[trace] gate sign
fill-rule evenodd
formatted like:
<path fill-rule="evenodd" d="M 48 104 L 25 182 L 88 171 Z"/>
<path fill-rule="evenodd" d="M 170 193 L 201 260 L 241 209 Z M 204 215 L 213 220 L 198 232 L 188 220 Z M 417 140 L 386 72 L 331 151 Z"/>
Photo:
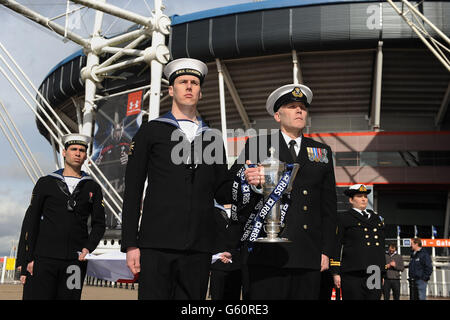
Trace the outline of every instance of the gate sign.
<path fill-rule="evenodd" d="M 410 247 L 411 245 L 411 239 L 402 239 L 402 246 L 405 247 Z"/>
<path fill-rule="evenodd" d="M 450 247 L 450 239 L 421 239 L 422 241 L 422 247 Z"/>
<path fill-rule="evenodd" d="M 143 91 L 139 91 L 131 93 L 128 96 L 127 110 L 126 115 L 127 116 L 138 114 L 141 112 L 142 97 Z"/>

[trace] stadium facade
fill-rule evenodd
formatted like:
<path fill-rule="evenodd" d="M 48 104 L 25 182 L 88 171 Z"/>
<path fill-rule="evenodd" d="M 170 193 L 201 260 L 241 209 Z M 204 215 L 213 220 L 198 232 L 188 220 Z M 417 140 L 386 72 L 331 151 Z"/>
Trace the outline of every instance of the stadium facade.
<path fill-rule="evenodd" d="M 276 128 L 275 123 L 265 110 L 265 102 L 270 92 L 282 85 L 297 82 L 307 84 L 314 93 L 306 134 L 331 146 L 334 156 L 339 210 L 347 209 L 347 201 L 342 194 L 343 189 L 355 183 L 363 183 L 373 187 L 371 205 L 385 218 L 388 238 L 396 238 L 399 229 L 401 238 L 413 237 L 415 228 L 421 237 L 430 239 L 433 225 L 437 230 L 436 238 L 448 238 L 450 209 L 450 113 L 449 108 L 450 74 L 386 1 L 285 0 L 255 2 L 172 17 L 172 28 L 168 43 L 172 58 L 191 57 L 207 62 L 209 70 L 203 89 L 203 98 L 198 107 L 199 114 L 213 128 L 224 129 L 220 114 L 220 78 L 225 78 L 226 127 L 228 131 L 228 157 L 232 162 L 239 152 L 247 130 Z M 97 103 L 96 141 L 94 158 L 113 174 L 123 170 L 123 151 L 140 123 L 147 120 L 148 97 L 145 90 L 126 91 L 150 84 L 148 65 L 141 64 L 117 72 L 103 82 L 99 94 L 110 97 Z M 58 64 L 41 83 L 40 91 L 72 130 L 77 132 L 80 124 L 78 106 L 83 104 L 84 89 L 80 74 L 87 61 L 81 50 Z M 450 34 L 450 3 L 443 1 L 424 1 L 419 7 L 422 13 L 446 34 Z M 137 95 L 145 109 L 131 114 L 126 110 L 131 94 Z M 169 110 L 170 106 L 166 87 L 163 82 L 160 115 Z M 123 182 L 120 177 L 112 177 L 120 193 Z M 37 121 L 40 133 L 52 141 L 45 128 Z M 116 226 L 112 217 L 109 224 L 112 231 Z M 126 90 L 125 95 L 115 95 Z"/>

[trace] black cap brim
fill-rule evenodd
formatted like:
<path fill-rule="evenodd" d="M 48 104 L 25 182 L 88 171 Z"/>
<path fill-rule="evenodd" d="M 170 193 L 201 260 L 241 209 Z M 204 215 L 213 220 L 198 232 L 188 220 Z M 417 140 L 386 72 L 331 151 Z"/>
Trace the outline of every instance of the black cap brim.
<path fill-rule="evenodd" d="M 350 189 L 347 189 L 343 192 L 346 196 L 351 197 L 352 197 L 357 194 L 370 194 L 371 192 L 370 188 L 369 190 L 368 188 L 367 191 L 362 191 Z"/>

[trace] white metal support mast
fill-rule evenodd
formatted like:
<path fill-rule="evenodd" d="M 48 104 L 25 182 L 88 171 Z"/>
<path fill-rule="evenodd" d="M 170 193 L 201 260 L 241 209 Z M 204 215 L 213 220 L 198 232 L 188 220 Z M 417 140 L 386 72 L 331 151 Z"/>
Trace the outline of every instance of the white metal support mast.
<path fill-rule="evenodd" d="M 401 0 L 402 5 L 400 9 L 392 0 L 387 0 L 387 1 L 417 35 L 427 47 L 443 65 L 450 72 L 450 40 L 448 36 L 437 27 L 417 9 L 417 6 L 424 2 L 423 0 L 414 5 L 406 0 Z M 429 33 L 426 27 L 436 34 L 437 38 Z M 410 18 L 407 16 L 410 15 Z"/>
<path fill-rule="evenodd" d="M 296 84 L 303 84 L 303 78 L 301 68 L 300 66 L 298 57 L 297 52 L 296 50 L 292 50 L 292 54 L 293 74 L 293 83 Z"/>
<path fill-rule="evenodd" d="M 137 55 L 138 57 L 111 66 L 109 60 L 99 67 L 95 65 L 91 66 L 84 71 L 84 77 L 93 79 L 97 78 L 97 82 L 101 82 L 105 72 L 113 71 L 138 63 L 144 62 L 150 65 L 151 69 L 150 103 L 149 114 L 149 120 L 159 117 L 159 113 L 161 82 L 163 65 L 167 63 L 170 57 L 170 53 L 165 43 L 165 36 L 170 35 L 170 19 L 161 12 L 164 8 L 161 0 L 154 0 L 155 8 L 153 12 L 153 17 L 149 18 L 133 13 L 111 5 L 92 0 L 72 0 L 73 2 L 111 14 L 136 23 L 142 25 L 143 29 L 131 32 L 127 35 L 120 36 L 115 39 L 97 41 L 97 45 L 95 49 L 101 52 L 116 52 L 116 56 L 110 59 L 115 60 L 123 54 Z M 141 50 L 133 49 L 145 38 L 140 35 L 151 35 L 152 41 L 151 47 Z M 124 42 L 129 40 L 133 37 L 138 39 L 124 48 L 110 48 L 119 41 Z M 90 127 L 86 126 L 86 130 Z"/>
<path fill-rule="evenodd" d="M 96 91 L 96 86 L 102 79 L 94 76 L 92 72 L 87 73 L 91 76 L 86 76 L 87 72 L 84 72 L 85 78 L 85 100 L 83 111 L 83 124 L 81 133 L 91 137 L 93 125 L 95 109 L 94 102 Z M 101 29 L 103 18 L 103 12 L 99 11 L 96 11 L 91 43 L 91 49 L 96 48 L 96 44 L 101 41 Z M 98 66 L 100 59 L 98 55 L 100 53 L 96 50 L 92 50 L 87 53 L 87 61 L 85 69 L 90 71 L 96 66 Z M 100 2 L 104 4 L 105 0 L 98 0 Z M 92 150 L 92 147 L 88 149 Z"/>
<path fill-rule="evenodd" d="M 231 77 L 225 64 L 226 63 L 222 63 L 221 66 L 223 77 L 234 103 L 243 123 L 245 130 L 251 128 L 251 124 L 247 113 L 238 93 L 233 81 Z"/>
<path fill-rule="evenodd" d="M 156 59 L 152 59 L 151 64 L 151 83 L 149 105 L 149 121 L 158 117 L 160 109 L 161 79 L 163 69 L 163 65 L 167 63 L 170 57 L 170 53 L 168 49 L 165 45 L 165 36 L 170 34 L 167 32 L 163 32 L 156 30 L 152 34 L 152 46 L 159 55 Z M 162 30 L 171 22 L 166 20 L 166 16 L 163 15 L 162 11 L 164 7 L 161 0 L 155 0 L 155 11 L 154 13 L 156 21 L 163 26 Z"/>
<path fill-rule="evenodd" d="M 165 36 L 169 35 L 171 20 L 161 12 L 164 8 L 161 0 L 155 0 L 155 9 L 152 13 L 152 17 L 146 17 L 106 3 L 106 0 L 73 0 L 71 1 L 97 10 L 92 35 L 89 39 L 85 39 L 57 23 L 22 5 L 13 0 L 0 0 L 1 4 L 67 39 L 81 45 L 87 57 L 87 64 L 81 71 L 81 77 L 85 84 L 85 102 L 82 112 L 77 109 L 78 131 L 91 137 L 96 110 L 95 101 L 100 99 L 96 93 L 102 82 L 106 77 L 110 77 L 112 72 L 140 63 L 145 63 L 151 66 L 151 73 L 150 120 L 159 116 L 160 90 L 163 65 L 167 63 L 170 57 L 169 51 L 165 44 Z M 45 109 L 36 98 L 32 97 L 38 109 L 47 119 L 42 118 L 38 112 L 32 108 L 31 104 L 3 69 L 2 72 L 12 84 L 35 114 L 38 119 L 49 132 L 51 141 L 55 147 L 61 146 L 61 136 L 71 132 L 67 126 L 61 119 L 62 114 L 58 115 L 17 65 L 10 55 L 9 57 L 30 84 L 34 91 L 47 106 Z M 123 200 L 92 159 L 88 156 L 89 164 L 88 171 L 95 180 L 100 183 L 105 194 L 105 203 L 120 222 L 121 220 L 117 213 L 121 211 L 121 207 Z M 138 29 L 107 39 L 102 34 L 101 26 L 104 12 L 138 24 Z M 142 50 L 136 49 L 139 44 L 152 37 L 152 45 Z M 9 65 L 4 61 L 10 71 L 31 97 L 32 95 Z M 100 59 L 106 53 L 114 55 L 100 64 Z M 52 117 L 48 114 L 46 110 L 52 112 Z M 76 128 L 77 126 L 71 123 L 71 128 Z M 0 44 L 1 48 L 6 52 L 5 48 Z M 125 42 L 125 47 L 119 46 Z M 110 202 L 115 208 L 111 208 Z M 123 56 L 133 56 L 128 58 Z M 121 61 L 117 62 L 120 57 Z"/>
<path fill-rule="evenodd" d="M 383 62 L 383 50 L 382 52 L 383 45 L 383 41 L 378 41 L 377 51 L 375 57 L 375 65 L 373 77 L 372 100 L 371 114 L 370 123 L 374 131 L 380 131 L 381 107 L 382 84 Z"/>
<path fill-rule="evenodd" d="M 219 87 L 220 108 L 221 118 L 221 123 L 222 137 L 225 149 L 226 157 L 227 160 L 228 158 L 228 148 L 227 125 L 226 112 L 225 93 L 225 89 L 224 78 L 222 68 L 222 64 L 220 59 L 216 58 L 216 62 L 218 75 Z"/>

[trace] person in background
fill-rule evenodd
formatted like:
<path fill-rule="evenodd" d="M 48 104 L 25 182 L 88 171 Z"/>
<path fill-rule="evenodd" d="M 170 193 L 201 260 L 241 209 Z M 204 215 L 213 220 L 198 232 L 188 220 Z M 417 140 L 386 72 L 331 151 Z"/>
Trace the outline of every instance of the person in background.
<path fill-rule="evenodd" d="M 386 259 L 386 275 L 384 280 L 383 291 L 384 299 L 389 301 L 390 297 L 390 292 L 392 289 L 393 295 L 393 300 L 400 300 L 400 283 L 401 273 L 404 269 L 404 265 L 402 257 L 397 252 L 397 246 L 394 244 L 390 244 L 388 250 L 385 255 Z"/>
<path fill-rule="evenodd" d="M 240 300 L 241 296 L 241 288 L 242 284 L 241 269 L 240 240 L 241 230 L 241 224 L 231 219 L 229 211 L 223 206 L 216 203 L 215 208 L 216 234 L 217 252 L 212 259 L 210 281 L 210 291 L 212 300 Z"/>
<path fill-rule="evenodd" d="M 416 237 L 411 242 L 411 247 L 412 251 L 409 264 L 408 279 L 410 283 L 410 300 L 426 300 L 427 283 L 429 280 L 432 273 L 432 265 L 431 258 L 427 251 L 422 248 L 422 243 L 421 239 Z"/>

